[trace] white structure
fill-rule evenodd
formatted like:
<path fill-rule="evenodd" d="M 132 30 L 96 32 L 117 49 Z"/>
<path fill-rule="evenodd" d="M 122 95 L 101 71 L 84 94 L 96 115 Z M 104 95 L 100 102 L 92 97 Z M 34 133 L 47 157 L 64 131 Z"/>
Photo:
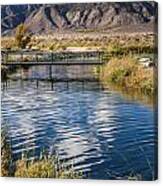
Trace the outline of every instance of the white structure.
<path fill-rule="evenodd" d="M 147 57 L 142 57 L 144 58 L 141 58 L 137 61 L 145 67 L 149 67 L 152 63 L 153 65 L 153 60 L 152 62 L 151 58 Z"/>
<path fill-rule="evenodd" d="M 87 52 L 91 51 L 89 52 L 94 51 L 100 51 L 100 48 L 98 47 L 68 47 L 67 46 L 66 51 L 75 52 L 86 52 L 89 51 Z"/>

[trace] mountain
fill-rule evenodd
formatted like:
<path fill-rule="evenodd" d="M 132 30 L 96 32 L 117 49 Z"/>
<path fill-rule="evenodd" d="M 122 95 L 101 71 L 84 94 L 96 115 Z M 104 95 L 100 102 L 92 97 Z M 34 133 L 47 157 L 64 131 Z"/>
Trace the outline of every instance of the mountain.
<path fill-rule="evenodd" d="M 126 25 L 134 25 L 147 24 L 152 23 L 157 21 L 157 3 L 150 1 L 146 1 L 142 2 L 117 2 L 93 3 L 83 3 L 61 4 L 38 4 L 16 5 L 1 5 L 1 29 L 2 35 L 6 35 L 13 34 L 16 28 L 19 24 L 23 23 L 27 26 L 29 31 L 35 34 L 42 34 L 51 33 L 55 31 L 62 30 L 79 30 L 86 29 L 90 30 L 109 29 Z"/>

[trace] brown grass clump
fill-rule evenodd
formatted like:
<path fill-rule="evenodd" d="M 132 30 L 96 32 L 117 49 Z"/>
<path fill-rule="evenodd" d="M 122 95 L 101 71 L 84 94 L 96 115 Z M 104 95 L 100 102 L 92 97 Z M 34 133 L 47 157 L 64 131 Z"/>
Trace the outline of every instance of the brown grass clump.
<path fill-rule="evenodd" d="M 124 57 L 120 59 L 116 58 L 112 58 L 108 64 L 104 67 L 104 71 L 102 79 L 103 81 L 112 83 L 118 85 L 119 85 L 125 88 L 128 88 L 140 90 L 146 93 L 148 93 L 150 94 L 154 92 L 154 77 L 153 68 L 145 68 L 141 65 L 138 64 L 134 58 L 130 57 Z"/>
<path fill-rule="evenodd" d="M 69 179 L 77 179 L 82 178 L 82 173 L 73 171 L 73 168 L 66 168 L 61 164 L 63 163 L 59 162 L 57 158 L 49 157 L 43 157 L 42 159 L 32 160 L 34 161 L 29 161 L 26 159 L 18 160 L 16 163 L 16 170 L 14 176 L 17 177 L 36 178 L 52 178 Z"/>
<path fill-rule="evenodd" d="M 16 166 L 15 177 L 19 177 L 34 178 L 50 178 L 55 177 L 54 169 L 53 167 L 53 163 L 49 160 L 50 161 L 42 160 L 40 161 L 27 163 L 27 161 L 25 160 L 19 160 L 16 162 Z"/>

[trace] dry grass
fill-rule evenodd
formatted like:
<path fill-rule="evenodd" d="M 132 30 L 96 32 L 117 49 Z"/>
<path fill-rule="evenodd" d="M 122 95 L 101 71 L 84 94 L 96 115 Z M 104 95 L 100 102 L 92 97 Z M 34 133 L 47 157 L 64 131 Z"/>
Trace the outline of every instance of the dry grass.
<path fill-rule="evenodd" d="M 129 35 L 121 34 L 116 35 L 102 34 L 100 35 L 96 33 L 87 34 L 83 33 L 77 34 L 79 33 L 70 33 L 68 34 L 64 34 L 41 36 L 33 36 L 32 35 L 31 40 L 28 44 L 27 48 L 33 48 L 41 50 L 54 50 L 52 51 L 60 50 L 64 50 L 68 47 L 97 47 L 103 50 L 108 51 L 113 54 L 117 55 L 118 54 L 123 54 L 123 53 L 127 54 L 130 52 L 153 52 L 155 47 L 154 43 L 155 35 L 153 34 L 127 34 Z M 14 37 L 2 37 L 2 47 L 5 48 L 16 48 L 15 40 Z"/>
<path fill-rule="evenodd" d="M 17 177 L 36 178 L 52 178 L 69 179 L 77 179 L 82 178 L 82 173 L 73 171 L 73 168 L 67 168 L 63 166 L 61 162 L 59 162 L 57 158 L 49 157 L 43 157 L 42 159 L 38 159 L 33 161 L 29 161 L 26 159 L 18 160 L 16 163 L 16 170 L 14 176 Z"/>
<path fill-rule="evenodd" d="M 137 62 L 134 58 L 130 57 L 124 57 L 120 59 L 116 58 L 112 58 L 108 64 L 104 67 L 104 71 L 102 79 L 102 81 L 111 83 L 122 86 L 122 87 L 140 90 L 143 92 L 150 94 L 154 93 L 155 88 L 154 81 L 154 72 L 153 68 L 145 68 L 137 63 Z"/>

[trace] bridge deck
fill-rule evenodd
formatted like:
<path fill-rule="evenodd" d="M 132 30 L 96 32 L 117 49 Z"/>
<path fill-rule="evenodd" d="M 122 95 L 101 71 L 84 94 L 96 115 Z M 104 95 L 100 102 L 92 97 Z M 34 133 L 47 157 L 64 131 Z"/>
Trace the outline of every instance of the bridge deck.
<path fill-rule="evenodd" d="M 98 82 L 99 80 L 99 78 L 98 77 L 90 78 L 77 78 L 79 77 L 71 78 L 67 77 L 69 78 L 18 78 L 14 77 L 16 78 L 11 78 L 11 79 L 16 81 L 16 80 L 31 81 L 42 81 L 57 82 Z"/>
<path fill-rule="evenodd" d="M 84 61 L 80 60 L 69 60 L 67 61 L 48 61 L 44 62 L 28 61 L 29 62 L 22 61 L 18 62 L 20 61 L 15 61 L 5 62 L 1 61 L 3 62 L 0 64 L 5 65 L 23 65 L 21 66 L 26 65 L 100 65 L 104 63 L 102 61 L 94 60 L 82 60 Z"/>

